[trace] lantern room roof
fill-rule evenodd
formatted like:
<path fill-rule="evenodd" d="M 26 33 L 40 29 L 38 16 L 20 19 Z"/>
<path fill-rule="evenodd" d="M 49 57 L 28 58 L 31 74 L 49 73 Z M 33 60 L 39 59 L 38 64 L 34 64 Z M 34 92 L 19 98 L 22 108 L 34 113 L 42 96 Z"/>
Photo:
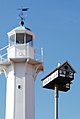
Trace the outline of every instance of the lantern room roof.
<path fill-rule="evenodd" d="M 21 25 L 17 27 L 12 30 L 27 30 L 32 31 L 30 29 Z"/>

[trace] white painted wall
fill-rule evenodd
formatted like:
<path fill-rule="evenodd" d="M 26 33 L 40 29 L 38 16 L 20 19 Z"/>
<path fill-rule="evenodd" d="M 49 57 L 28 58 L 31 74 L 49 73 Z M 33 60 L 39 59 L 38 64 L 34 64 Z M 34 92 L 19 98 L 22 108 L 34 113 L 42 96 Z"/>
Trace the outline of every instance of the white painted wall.
<path fill-rule="evenodd" d="M 14 114 L 13 116 L 14 112 L 14 88 L 15 82 L 14 77 L 13 73 L 14 75 L 14 70 L 12 70 L 13 68 L 12 67 L 14 66 L 8 66 L 7 71 L 8 75 L 7 80 L 7 87 L 6 91 L 7 89 L 6 98 L 6 119 L 14 119 Z"/>
<path fill-rule="evenodd" d="M 28 45 L 24 44 L 18 44 L 14 45 L 10 47 L 7 49 L 8 53 L 8 59 L 11 58 L 30 58 L 34 59 L 34 48 Z"/>
<path fill-rule="evenodd" d="M 7 92 L 6 107 L 6 119 L 35 119 L 35 106 L 34 102 L 35 104 L 34 98 L 35 94 L 34 96 L 34 79 L 33 75 L 35 71 L 34 67 L 30 64 L 26 63 L 28 62 L 23 62 L 21 63 L 13 63 L 15 64 L 11 63 L 13 64 L 7 68 L 8 75 L 7 82 Z M 20 85 L 20 89 L 19 87 Z"/>
<path fill-rule="evenodd" d="M 16 82 L 15 91 L 15 119 L 25 119 L 25 115 L 24 117 L 25 113 L 25 63 L 16 63 L 14 64 L 15 66 L 15 78 Z"/>
<path fill-rule="evenodd" d="M 25 65 L 27 65 L 26 70 L 26 74 L 25 87 L 25 102 L 26 100 L 25 105 L 26 112 L 25 115 L 26 119 L 35 119 L 35 103 L 33 102 L 35 102 L 34 98 L 35 100 L 34 96 L 35 96 L 34 92 L 35 94 L 34 89 L 34 73 L 35 71 L 33 66 L 28 64 Z M 27 67 L 28 67 L 28 68 L 27 69 Z M 27 112 L 27 110 L 28 110 L 28 111 Z"/>

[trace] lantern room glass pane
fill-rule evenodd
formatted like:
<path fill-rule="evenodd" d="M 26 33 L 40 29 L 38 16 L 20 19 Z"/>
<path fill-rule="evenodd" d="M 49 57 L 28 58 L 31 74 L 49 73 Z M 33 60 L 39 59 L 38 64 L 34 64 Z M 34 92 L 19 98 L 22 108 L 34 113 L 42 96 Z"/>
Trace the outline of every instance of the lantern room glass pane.
<path fill-rule="evenodd" d="M 26 34 L 26 43 L 32 40 L 32 35 Z"/>
<path fill-rule="evenodd" d="M 17 33 L 16 36 L 16 43 L 23 44 L 24 42 L 24 33 Z"/>
<path fill-rule="evenodd" d="M 33 46 L 33 44 L 32 35 L 31 35 L 24 33 L 17 33 L 16 36 L 16 43 L 19 44 L 24 44 L 25 43 L 31 45 L 29 46 Z"/>
<path fill-rule="evenodd" d="M 26 43 L 30 45 L 30 46 L 34 46 L 33 45 L 32 35 L 26 34 Z"/>
<path fill-rule="evenodd" d="M 15 35 L 11 35 L 13 36 L 10 36 L 10 46 L 14 45 L 15 43 Z"/>

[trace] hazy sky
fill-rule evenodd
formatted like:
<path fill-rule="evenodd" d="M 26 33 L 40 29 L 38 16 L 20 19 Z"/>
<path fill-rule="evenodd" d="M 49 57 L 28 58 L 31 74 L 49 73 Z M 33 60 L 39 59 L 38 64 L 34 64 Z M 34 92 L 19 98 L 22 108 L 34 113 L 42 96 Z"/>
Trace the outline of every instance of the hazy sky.
<path fill-rule="evenodd" d="M 16 9 L 23 7 L 28 7 L 30 8 L 27 14 L 27 17 L 25 21 L 25 26 L 26 26 L 32 30 L 36 35 L 35 42 L 35 47 L 43 47 L 44 49 L 44 72 L 39 73 L 35 82 L 35 119 L 54 119 L 54 91 L 52 90 L 43 89 L 41 79 L 45 76 L 55 68 L 56 68 L 58 63 L 62 63 L 66 60 L 70 61 L 69 62 L 77 72 L 75 76 L 75 78 L 71 87 L 70 91 L 66 92 L 67 93 L 61 92 L 59 94 L 59 119 L 80 119 L 80 1 L 78 0 L 27 0 L 12 0 L 14 1 L 8 0 L 9 1 L 2 0 L 0 4 L 0 48 L 1 48 L 8 44 L 7 32 L 8 32 L 19 25 L 19 21 L 18 17 L 19 11 Z M 5 110 L 6 90 L 6 80 L 4 75 L 0 75 L 0 119 L 5 119 Z"/>

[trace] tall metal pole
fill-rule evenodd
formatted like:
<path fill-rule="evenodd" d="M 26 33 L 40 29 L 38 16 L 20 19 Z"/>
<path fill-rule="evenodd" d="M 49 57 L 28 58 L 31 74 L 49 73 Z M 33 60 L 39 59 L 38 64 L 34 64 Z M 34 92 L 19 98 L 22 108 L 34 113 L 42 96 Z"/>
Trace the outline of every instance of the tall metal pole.
<path fill-rule="evenodd" d="M 55 118 L 53 119 L 58 119 L 58 85 L 55 85 L 54 92 L 55 105 Z"/>

